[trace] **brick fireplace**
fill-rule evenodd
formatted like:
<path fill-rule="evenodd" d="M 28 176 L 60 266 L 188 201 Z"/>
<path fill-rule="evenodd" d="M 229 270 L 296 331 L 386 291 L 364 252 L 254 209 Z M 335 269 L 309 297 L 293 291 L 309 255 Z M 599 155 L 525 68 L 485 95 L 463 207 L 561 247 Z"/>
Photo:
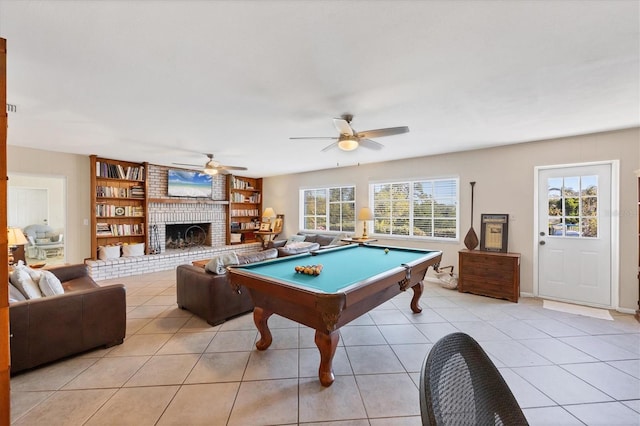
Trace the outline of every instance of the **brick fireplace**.
<path fill-rule="evenodd" d="M 195 260 L 207 259 L 219 254 L 232 251 L 241 254 L 255 253 L 262 248 L 260 243 L 239 244 L 231 246 L 226 246 L 227 210 L 229 206 L 226 201 L 226 176 L 222 175 L 214 176 L 212 188 L 213 196 L 209 199 L 167 197 L 167 167 L 149 164 L 148 192 L 149 198 L 148 209 L 149 255 L 105 260 L 89 260 L 85 262 L 89 268 L 91 276 L 97 280 L 110 279 L 119 277 L 172 269 L 181 264 L 187 264 Z M 166 229 L 178 226 L 182 237 L 190 232 L 189 227 L 196 226 L 203 228 L 207 234 L 204 245 L 191 246 L 187 248 L 166 248 L 167 237 L 174 231 Z"/>

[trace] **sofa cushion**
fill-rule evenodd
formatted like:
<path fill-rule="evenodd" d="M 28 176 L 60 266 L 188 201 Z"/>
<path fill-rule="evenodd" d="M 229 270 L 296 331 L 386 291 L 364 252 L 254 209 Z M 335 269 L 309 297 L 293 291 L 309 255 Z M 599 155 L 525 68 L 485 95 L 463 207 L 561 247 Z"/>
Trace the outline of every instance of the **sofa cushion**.
<path fill-rule="evenodd" d="M 318 243 L 297 242 L 297 243 L 289 244 L 284 247 L 280 247 L 277 249 L 279 257 L 291 256 L 292 255 L 310 252 L 311 251 L 318 250 L 320 247 Z"/>
<path fill-rule="evenodd" d="M 32 299 L 41 298 L 42 295 L 37 283 L 32 279 L 28 271 L 27 272 L 27 267 L 20 263 L 21 264 L 16 265 L 14 270 L 10 277 L 11 283 L 28 299 Z"/>
<path fill-rule="evenodd" d="M 323 246 L 332 245 L 333 239 L 334 241 L 334 236 L 332 235 L 317 235 L 316 242 L 321 246 Z"/>
<path fill-rule="evenodd" d="M 8 284 L 9 288 L 9 303 L 19 302 L 22 301 L 26 300 L 25 296 L 14 286 L 10 283 Z"/>
<path fill-rule="evenodd" d="M 62 285 L 60 280 L 51 272 L 47 270 L 42 270 L 38 285 L 44 297 L 59 295 L 64 293 L 64 289 Z"/>
<path fill-rule="evenodd" d="M 241 265 L 258 262 L 271 259 L 278 257 L 278 250 L 274 248 L 269 249 L 254 253 L 238 255 L 239 264 Z"/>
<path fill-rule="evenodd" d="M 234 252 L 226 252 L 228 253 L 223 253 L 212 258 L 205 266 L 205 270 L 212 273 L 220 275 L 227 273 L 226 266 L 239 264 L 238 255 Z"/>
<path fill-rule="evenodd" d="M 287 246 L 293 243 L 302 242 L 304 242 L 306 238 L 306 236 L 305 235 L 301 235 L 297 234 L 299 235 L 293 235 L 288 238 L 286 243 L 285 246 Z"/>
<path fill-rule="evenodd" d="M 318 235 L 316 234 L 306 234 L 305 237 L 304 241 L 312 243 L 317 242 L 317 239 Z M 302 235 L 301 233 L 300 235 Z"/>

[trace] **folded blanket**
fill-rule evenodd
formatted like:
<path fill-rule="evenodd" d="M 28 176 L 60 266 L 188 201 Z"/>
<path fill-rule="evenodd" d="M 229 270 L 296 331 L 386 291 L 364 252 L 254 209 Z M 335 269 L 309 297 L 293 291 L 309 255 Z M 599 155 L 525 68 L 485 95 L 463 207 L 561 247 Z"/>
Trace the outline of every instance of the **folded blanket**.
<path fill-rule="evenodd" d="M 224 253 L 213 258 L 206 264 L 205 269 L 210 272 L 221 275 L 226 273 L 226 266 L 239 264 L 238 255 L 234 252 L 227 252 L 229 253 Z"/>

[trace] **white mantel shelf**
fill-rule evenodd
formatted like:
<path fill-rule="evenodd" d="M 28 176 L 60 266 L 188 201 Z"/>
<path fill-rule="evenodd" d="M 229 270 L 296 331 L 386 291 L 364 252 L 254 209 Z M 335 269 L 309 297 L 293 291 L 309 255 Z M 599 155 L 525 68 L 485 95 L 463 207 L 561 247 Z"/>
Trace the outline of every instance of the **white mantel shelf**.
<path fill-rule="evenodd" d="M 198 199 L 180 199 L 158 198 L 149 198 L 148 203 L 171 204 L 207 204 L 228 205 L 230 201 L 224 200 L 220 200 Z"/>

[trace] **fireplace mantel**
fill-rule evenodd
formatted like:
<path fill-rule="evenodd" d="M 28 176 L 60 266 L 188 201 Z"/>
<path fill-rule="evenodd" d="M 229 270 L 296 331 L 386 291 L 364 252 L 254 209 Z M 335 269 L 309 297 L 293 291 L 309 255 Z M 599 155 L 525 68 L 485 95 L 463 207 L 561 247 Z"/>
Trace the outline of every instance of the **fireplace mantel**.
<path fill-rule="evenodd" d="M 191 199 L 178 199 L 156 198 L 150 198 L 149 201 L 150 203 L 169 204 L 210 204 L 227 205 L 230 203 L 226 200 L 213 200 Z"/>

